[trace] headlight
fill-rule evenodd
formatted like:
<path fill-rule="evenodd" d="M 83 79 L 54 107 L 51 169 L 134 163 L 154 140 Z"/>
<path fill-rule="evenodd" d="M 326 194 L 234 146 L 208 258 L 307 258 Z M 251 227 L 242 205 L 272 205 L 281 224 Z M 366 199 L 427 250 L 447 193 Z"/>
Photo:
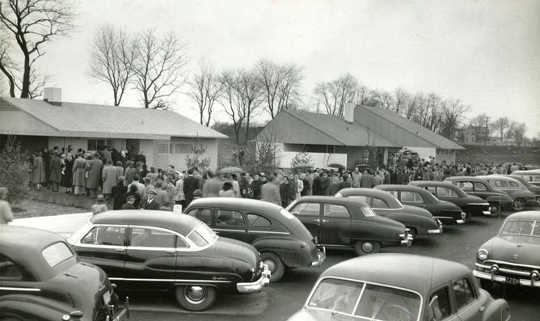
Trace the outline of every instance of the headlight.
<path fill-rule="evenodd" d="M 483 261 L 487 259 L 488 257 L 488 251 L 485 249 L 480 249 L 477 254 L 477 258 L 481 261 Z"/>

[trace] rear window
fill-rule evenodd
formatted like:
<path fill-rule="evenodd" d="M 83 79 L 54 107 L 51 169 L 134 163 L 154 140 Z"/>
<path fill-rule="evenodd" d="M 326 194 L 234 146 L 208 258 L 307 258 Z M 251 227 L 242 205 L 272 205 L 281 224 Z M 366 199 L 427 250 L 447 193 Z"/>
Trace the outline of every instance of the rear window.
<path fill-rule="evenodd" d="M 58 242 L 51 245 L 42 250 L 42 255 L 45 260 L 49 265 L 50 267 L 54 267 L 60 263 L 65 261 L 73 257 L 74 255 L 70 248 L 66 244 L 62 242 Z"/>

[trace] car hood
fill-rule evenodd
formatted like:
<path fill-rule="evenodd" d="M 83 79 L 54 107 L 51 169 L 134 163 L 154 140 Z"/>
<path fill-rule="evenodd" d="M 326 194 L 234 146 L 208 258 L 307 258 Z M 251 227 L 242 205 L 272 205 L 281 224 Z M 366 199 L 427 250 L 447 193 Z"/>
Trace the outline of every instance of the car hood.
<path fill-rule="evenodd" d="M 37 217 L 16 219 L 9 224 L 20 226 L 35 228 L 45 230 L 59 234 L 67 239 L 75 232 L 87 224 L 92 216 L 92 213 L 80 213 Z"/>
<path fill-rule="evenodd" d="M 259 257 L 259 252 L 252 245 L 236 240 L 228 238 L 223 237 L 219 237 L 216 241 L 208 250 L 212 251 L 216 257 L 225 257 L 234 259 L 248 264 L 252 267 L 256 267 L 257 262 Z"/>
<path fill-rule="evenodd" d="M 332 311 L 319 310 L 303 308 L 299 311 L 290 317 L 287 321 L 318 321 L 337 320 L 344 321 L 353 320 L 358 321 L 360 319 L 349 316 L 342 314 L 337 314 L 330 312 Z"/>
<path fill-rule="evenodd" d="M 529 265 L 540 266 L 540 256 L 537 255 L 540 253 L 540 238 L 523 236 L 496 236 L 484 244 L 482 248 L 488 249 L 488 258 L 491 260 L 496 260 Z"/>
<path fill-rule="evenodd" d="M 404 212 L 408 214 L 424 217 L 433 219 L 433 216 L 428 210 L 421 208 L 413 206 L 407 205 L 403 205 L 402 213 L 403 212 Z"/>

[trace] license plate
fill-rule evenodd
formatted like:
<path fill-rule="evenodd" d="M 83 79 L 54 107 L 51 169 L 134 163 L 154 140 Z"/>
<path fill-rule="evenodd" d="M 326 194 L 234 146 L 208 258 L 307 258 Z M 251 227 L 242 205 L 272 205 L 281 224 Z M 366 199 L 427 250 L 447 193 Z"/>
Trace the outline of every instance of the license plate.
<path fill-rule="evenodd" d="M 518 285 L 520 284 L 520 280 L 517 278 L 510 277 L 506 277 L 505 283 L 511 285 Z"/>
<path fill-rule="evenodd" d="M 103 296 L 103 300 L 105 304 L 109 304 L 111 299 L 111 294 L 108 290 L 107 292 L 103 293 L 102 298 Z"/>

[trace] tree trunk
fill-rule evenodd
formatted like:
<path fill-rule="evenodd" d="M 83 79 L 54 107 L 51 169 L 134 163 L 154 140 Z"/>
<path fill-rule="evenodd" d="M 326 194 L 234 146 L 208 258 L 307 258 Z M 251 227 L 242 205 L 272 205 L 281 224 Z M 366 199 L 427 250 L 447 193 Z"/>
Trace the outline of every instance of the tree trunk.
<path fill-rule="evenodd" d="M 29 98 L 30 78 L 30 59 L 29 54 L 25 54 L 24 61 L 24 69 L 22 81 L 22 87 L 20 97 L 23 98 Z"/>

